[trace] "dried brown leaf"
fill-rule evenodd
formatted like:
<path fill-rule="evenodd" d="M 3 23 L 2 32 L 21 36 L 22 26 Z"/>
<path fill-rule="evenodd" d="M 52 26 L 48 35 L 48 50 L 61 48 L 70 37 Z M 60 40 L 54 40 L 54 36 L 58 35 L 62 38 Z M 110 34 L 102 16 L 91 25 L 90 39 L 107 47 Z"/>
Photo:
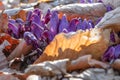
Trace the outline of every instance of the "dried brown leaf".
<path fill-rule="evenodd" d="M 120 59 L 119 59 L 115 60 L 115 61 L 112 65 L 113 68 L 119 70 L 120 70 Z"/>
<path fill-rule="evenodd" d="M 15 48 L 19 43 L 19 40 L 16 39 L 5 33 L 1 33 L 0 36 L 0 44 L 4 42 L 6 39 L 10 44 L 11 45 L 6 46 L 4 50 L 3 50 L 6 56 L 8 56 Z"/>
<path fill-rule="evenodd" d="M 3 52 L 2 52 L 5 47 L 11 44 L 6 40 L 0 45 L 0 69 L 2 69 L 6 67 L 8 67 L 8 62 L 6 58 L 6 57 Z"/>
<path fill-rule="evenodd" d="M 4 10 L 5 8 L 5 7 L 2 1 L 0 1 L 0 10 Z"/>
<path fill-rule="evenodd" d="M 23 10 L 19 10 L 21 11 L 18 11 L 18 13 L 12 16 L 10 16 L 14 19 L 20 18 L 25 21 L 26 19 L 26 17 L 27 11 Z"/>
<path fill-rule="evenodd" d="M 5 13 L 3 13 L 4 11 L 0 14 L 0 34 L 2 32 L 6 32 L 6 31 L 8 27 L 8 15 Z"/>
<path fill-rule="evenodd" d="M 108 66 L 108 64 L 102 62 L 94 59 L 93 60 L 91 55 L 84 55 L 86 56 L 82 56 L 75 60 L 71 61 L 72 62 L 68 65 L 67 70 L 70 71 L 81 69 L 86 69 L 91 67 L 100 68 L 107 68 Z"/>
<path fill-rule="evenodd" d="M 43 76 L 53 76 L 61 74 L 66 74 L 66 67 L 69 60 L 70 59 L 62 59 L 62 60 L 48 61 L 46 61 L 42 63 L 30 65 L 25 71 L 27 75 L 28 74 L 30 75 L 33 74 Z"/>
<path fill-rule="evenodd" d="M 19 79 L 18 78 L 13 76 L 14 75 L 7 74 L 9 75 L 5 74 L 0 74 L 0 80 L 21 80 Z"/>
<path fill-rule="evenodd" d="M 76 33 L 72 33 L 72 32 L 67 34 L 63 33 L 61 33 L 55 36 L 54 40 L 48 45 L 43 53 L 35 62 L 36 63 L 37 63 L 50 60 L 55 60 L 67 58 L 71 60 L 77 59 L 79 57 L 87 54 L 91 54 L 92 55 L 94 59 L 96 59 L 100 60 L 101 57 L 108 47 L 110 38 L 110 30 L 104 30 L 95 28 L 95 29 L 88 30 L 84 31 L 77 31 Z"/>
<path fill-rule="evenodd" d="M 21 40 L 21 41 L 18 45 L 12 52 L 8 57 L 7 60 L 8 58 L 8 62 L 9 61 L 15 58 L 16 57 L 21 57 L 21 55 L 25 55 L 29 53 L 31 51 L 32 47 L 31 45 L 27 45 L 27 43 L 23 40 Z"/>
<path fill-rule="evenodd" d="M 101 17 L 105 14 L 106 10 L 105 6 L 101 3 L 86 4 L 81 4 L 77 3 L 79 4 L 75 3 L 77 4 L 72 4 L 60 6 L 58 6 L 52 9 L 53 10 L 57 10 L 58 11 L 60 15 L 59 14 L 60 19 L 63 15 L 64 14 L 66 14 L 69 21 L 70 20 L 73 18 L 80 17 L 84 19 L 85 18 L 95 20 L 100 17 Z"/>
<path fill-rule="evenodd" d="M 119 15 L 120 11 L 120 7 L 116 8 L 116 9 L 106 13 L 105 15 L 102 19 L 96 26 L 96 27 L 103 28 L 103 29 L 110 28 L 116 32 L 119 32 L 120 30 L 120 26 L 119 28 L 120 24 L 120 13 Z"/>

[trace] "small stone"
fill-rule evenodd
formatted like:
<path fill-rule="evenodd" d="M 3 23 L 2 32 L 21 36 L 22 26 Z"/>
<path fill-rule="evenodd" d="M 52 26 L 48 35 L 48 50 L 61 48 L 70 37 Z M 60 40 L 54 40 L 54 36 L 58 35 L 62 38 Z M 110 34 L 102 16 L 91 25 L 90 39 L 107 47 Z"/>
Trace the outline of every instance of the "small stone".
<path fill-rule="evenodd" d="M 70 74 L 75 75 L 80 74 L 78 72 L 74 71 Z"/>
<path fill-rule="evenodd" d="M 68 78 L 64 78 L 61 80 L 70 80 Z"/>
<path fill-rule="evenodd" d="M 82 80 L 84 79 L 76 78 L 71 78 L 68 80 Z"/>
<path fill-rule="evenodd" d="M 28 76 L 26 80 L 41 80 L 41 77 L 37 75 L 32 75 Z"/>
<path fill-rule="evenodd" d="M 120 76 L 116 76 L 115 75 L 114 80 L 120 80 Z"/>

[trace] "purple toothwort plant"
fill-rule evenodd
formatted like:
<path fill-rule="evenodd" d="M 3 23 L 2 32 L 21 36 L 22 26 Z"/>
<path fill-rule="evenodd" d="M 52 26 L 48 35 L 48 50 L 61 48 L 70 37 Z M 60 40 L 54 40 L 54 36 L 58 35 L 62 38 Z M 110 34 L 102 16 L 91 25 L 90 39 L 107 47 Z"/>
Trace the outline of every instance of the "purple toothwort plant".
<path fill-rule="evenodd" d="M 8 33 L 14 37 L 17 38 L 24 38 L 27 43 L 31 43 L 30 45 L 34 46 L 35 49 L 40 48 L 42 46 L 41 43 L 45 43 L 46 45 L 47 46 L 54 38 L 56 34 L 57 36 L 57 34 L 62 32 L 66 33 L 70 32 L 74 32 L 80 29 L 84 30 L 94 28 L 94 24 L 93 24 L 92 20 L 80 19 L 75 18 L 70 21 L 67 20 L 66 15 L 63 15 L 62 19 L 59 19 L 58 16 L 58 12 L 56 11 L 52 11 L 48 10 L 45 16 L 41 16 L 42 14 L 42 13 L 38 8 L 32 11 L 29 11 L 27 12 L 26 21 L 22 21 L 24 20 L 17 18 L 19 19 L 13 20 L 14 19 L 9 19 L 8 28 Z"/>
<path fill-rule="evenodd" d="M 115 45 L 117 46 L 112 46 L 107 49 L 103 56 L 103 61 L 109 61 L 114 60 L 120 58 L 120 45 Z"/>

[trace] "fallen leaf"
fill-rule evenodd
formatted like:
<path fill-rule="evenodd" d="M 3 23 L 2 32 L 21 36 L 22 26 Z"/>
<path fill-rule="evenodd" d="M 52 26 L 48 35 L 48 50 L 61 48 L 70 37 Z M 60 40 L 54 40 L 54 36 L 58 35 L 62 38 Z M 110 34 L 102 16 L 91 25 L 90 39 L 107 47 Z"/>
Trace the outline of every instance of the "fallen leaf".
<path fill-rule="evenodd" d="M 93 60 L 91 55 L 84 55 L 86 56 L 82 56 L 75 60 L 72 60 L 69 64 L 68 66 L 67 64 L 67 71 L 72 71 L 82 69 L 86 69 L 92 67 L 98 68 L 102 68 L 106 69 L 108 66 L 109 65 L 105 63 L 94 59 Z"/>
<path fill-rule="evenodd" d="M 9 61 L 15 58 L 16 57 L 21 57 L 21 55 L 25 55 L 29 53 L 31 51 L 32 47 L 31 45 L 27 45 L 27 43 L 23 40 L 21 40 L 17 47 L 14 49 L 8 57 L 7 60 Z"/>
<path fill-rule="evenodd" d="M 11 18 L 17 20 L 15 19 L 20 18 L 25 21 L 26 21 L 26 19 L 27 11 L 23 10 L 19 10 L 21 11 L 18 11 L 18 13 L 12 16 L 11 17 Z"/>
<path fill-rule="evenodd" d="M 0 10 L 4 10 L 5 8 L 5 7 L 2 1 L 0 1 Z"/>
<path fill-rule="evenodd" d="M 3 11 L 0 16 L 0 32 L 6 32 L 6 31 L 8 27 L 8 15 L 6 13 L 2 13 L 5 11 Z"/>
<path fill-rule="evenodd" d="M 67 72 L 66 71 L 66 67 L 69 60 L 70 59 L 62 59 L 62 60 L 48 61 L 42 62 L 44 63 L 35 64 L 28 66 L 28 67 L 25 71 L 26 74 L 33 75 L 33 74 L 43 76 L 41 77 L 46 76 L 53 76 L 62 74 L 66 74 Z"/>
<path fill-rule="evenodd" d="M 116 59 L 112 65 L 113 68 L 115 69 L 120 70 L 120 59 Z"/>
<path fill-rule="evenodd" d="M 9 75 L 5 74 L 7 75 L 3 74 L 0 74 L 0 80 L 21 80 L 19 79 L 18 78 L 13 76 L 14 75 L 7 74 Z"/>
<path fill-rule="evenodd" d="M 106 69 L 108 66 L 108 64 L 102 62 L 94 59 L 93 60 L 91 55 L 86 55 L 84 56 L 78 57 L 78 58 L 74 60 L 64 59 L 52 61 L 46 61 L 41 63 L 35 64 L 30 65 L 25 71 L 26 74 L 33 75 L 33 74 L 43 76 L 41 77 L 46 76 L 54 76 L 60 74 L 66 75 L 68 74 L 67 71 L 72 71 L 82 69 L 86 69 L 92 67 L 98 68 L 102 68 Z"/>
<path fill-rule="evenodd" d="M 0 77 L 4 76 L 7 77 L 10 76 L 10 77 L 14 77 L 11 80 L 16 80 L 17 79 L 17 80 L 26 80 L 27 77 L 30 75 L 27 75 L 27 74 L 21 73 L 19 71 L 16 71 L 17 70 L 11 69 L 11 68 L 4 68 L 4 69 L 0 70 Z M 8 79 L 5 79 L 5 80 L 10 80 L 9 78 Z M 2 80 L 4 80 L 3 78 Z M 1 80 L 1 79 L 0 79 Z"/>
<path fill-rule="evenodd" d="M 88 18 L 86 19 L 90 19 L 94 21 L 98 19 L 98 18 L 103 16 L 105 14 L 106 10 L 105 6 L 101 3 L 97 3 L 87 4 L 81 4 L 77 3 L 75 4 L 71 4 L 60 6 L 58 6 L 52 9 L 53 10 L 55 10 L 59 12 L 59 17 L 62 18 L 62 17 L 65 13 L 69 21 L 70 20 L 73 18 L 77 18 L 75 17 L 79 18 L 79 17 L 83 19 Z"/>
<path fill-rule="evenodd" d="M 118 32 L 120 31 L 120 26 L 119 28 L 120 24 L 120 13 L 119 15 L 120 11 L 120 7 L 117 8 L 111 11 L 106 13 L 104 17 L 102 19 L 95 27 L 97 27 L 105 29 L 110 28 L 117 33 Z"/>
<path fill-rule="evenodd" d="M 108 48 L 110 39 L 110 30 L 104 30 L 95 28 L 95 29 L 88 30 L 84 31 L 80 31 L 80 30 L 76 32 L 65 33 L 61 33 L 55 36 L 55 37 L 51 43 L 46 47 L 43 53 L 34 63 L 39 63 L 45 61 L 51 60 L 55 60 L 67 58 L 71 60 L 77 59 L 79 57 L 85 55 L 90 54 L 94 57 L 92 58 L 95 59 L 100 60 L 102 55 L 103 55 L 107 48 Z"/>
<path fill-rule="evenodd" d="M 6 40 L 0 45 L 0 69 L 2 69 L 6 67 L 8 67 L 8 62 L 6 58 L 6 57 L 3 52 L 2 52 L 5 47 L 11 44 Z"/>
<path fill-rule="evenodd" d="M 113 79 L 118 80 L 120 79 L 120 78 L 115 79 L 116 76 L 113 69 L 109 69 L 107 74 L 105 69 L 95 68 L 90 68 L 88 69 L 87 69 L 81 73 L 79 75 L 80 78 L 83 78 L 80 80 L 115 80 Z"/>
<path fill-rule="evenodd" d="M 0 36 L 0 44 L 4 42 L 6 39 L 10 44 L 11 45 L 6 46 L 4 50 L 3 50 L 6 56 L 8 56 L 15 48 L 19 43 L 19 40 L 16 39 L 5 33 L 1 33 Z"/>

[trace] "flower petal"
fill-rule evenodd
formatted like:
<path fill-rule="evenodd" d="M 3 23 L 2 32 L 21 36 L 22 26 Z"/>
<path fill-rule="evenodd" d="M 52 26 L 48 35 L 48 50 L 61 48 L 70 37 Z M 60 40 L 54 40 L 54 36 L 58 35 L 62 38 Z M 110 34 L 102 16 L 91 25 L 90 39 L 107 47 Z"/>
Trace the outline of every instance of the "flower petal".
<path fill-rule="evenodd" d="M 120 45 L 116 45 L 118 46 L 115 46 L 115 59 L 120 58 Z"/>
<path fill-rule="evenodd" d="M 88 23 L 86 19 L 84 19 L 82 23 L 82 30 L 86 30 L 88 27 Z"/>
<path fill-rule="evenodd" d="M 111 48 L 110 46 L 104 54 L 103 57 L 103 61 L 110 61 L 114 59 L 115 59 L 115 54 L 114 56 L 115 52 L 115 48 L 112 46 Z"/>
<path fill-rule="evenodd" d="M 34 36 L 35 35 L 30 32 L 25 32 L 24 34 L 24 38 L 28 45 L 32 45 L 34 48 L 38 48 L 39 46 L 38 45 L 38 41 L 36 37 Z"/>
<path fill-rule="evenodd" d="M 16 23 L 20 24 L 19 23 L 23 24 L 24 22 L 21 18 L 17 18 L 16 21 Z"/>
<path fill-rule="evenodd" d="M 112 6 L 109 4 L 106 5 L 107 12 L 113 10 Z"/>
<path fill-rule="evenodd" d="M 69 32 L 72 31 L 76 31 L 77 29 L 77 25 L 79 21 L 79 20 L 75 18 L 71 20 L 68 30 Z"/>
<path fill-rule="evenodd" d="M 76 27 L 77 27 L 77 30 L 82 29 L 82 19 L 79 19 L 79 21 Z"/>
<path fill-rule="evenodd" d="M 117 42 L 115 40 L 115 36 L 113 30 L 110 34 L 110 40 L 113 42 Z"/>
<path fill-rule="evenodd" d="M 64 15 L 61 20 L 59 27 L 59 32 L 62 32 L 68 29 L 69 25 L 69 23 L 65 15 Z"/>
<path fill-rule="evenodd" d="M 49 9 L 48 8 L 47 14 L 45 16 L 45 24 L 47 24 L 50 20 L 51 13 Z"/>
<path fill-rule="evenodd" d="M 10 23 L 8 23 L 8 33 L 10 33 L 13 37 L 18 38 L 18 29 L 14 24 Z"/>
<path fill-rule="evenodd" d="M 58 30 L 59 20 L 57 11 L 53 11 L 51 15 L 50 24 L 50 30 L 53 36 L 55 36 L 58 32 Z"/>
<path fill-rule="evenodd" d="M 33 22 L 32 22 L 31 26 L 31 30 L 33 34 L 38 38 L 36 39 L 40 39 L 41 37 L 41 33 L 43 32 L 44 28 Z"/>
<path fill-rule="evenodd" d="M 41 17 L 41 12 L 39 8 L 37 8 L 32 12 L 35 14 L 39 16 L 40 19 Z"/>
<path fill-rule="evenodd" d="M 93 0 L 88 0 L 89 3 L 93 3 Z"/>
<path fill-rule="evenodd" d="M 29 21 L 30 21 L 32 13 L 32 11 L 28 11 L 27 13 L 26 20 Z"/>
<path fill-rule="evenodd" d="M 94 24 L 92 20 L 88 20 L 88 27 L 89 25 L 88 29 L 93 28 L 94 28 Z"/>

